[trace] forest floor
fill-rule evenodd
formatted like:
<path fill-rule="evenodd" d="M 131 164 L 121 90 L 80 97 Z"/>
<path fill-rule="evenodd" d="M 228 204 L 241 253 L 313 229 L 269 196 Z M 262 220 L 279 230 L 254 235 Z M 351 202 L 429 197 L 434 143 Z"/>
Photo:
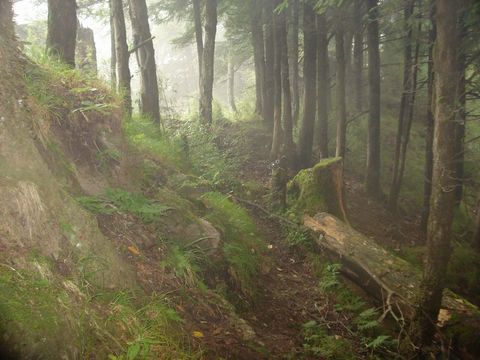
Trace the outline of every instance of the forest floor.
<path fill-rule="evenodd" d="M 368 352 L 358 333 L 351 331 L 352 316 L 347 315 L 336 307 L 335 300 L 319 290 L 319 268 L 312 263 L 311 253 L 301 246 L 293 246 L 286 241 L 287 233 L 278 218 L 267 216 L 261 208 L 266 205 L 256 200 L 255 203 L 260 207 L 246 205 L 255 221 L 258 229 L 269 249 L 265 259 L 266 269 L 258 277 L 259 291 L 258 298 L 253 307 L 241 315 L 255 331 L 258 341 L 266 351 L 265 358 L 324 358 L 309 351 L 305 339 L 304 324 L 313 321 L 328 328 L 328 334 L 336 340 L 347 339 L 352 346 L 352 359 L 368 358 Z M 355 228 L 384 246 L 398 251 L 401 246 L 418 243 L 423 239 L 418 224 L 419 216 L 405 215 L 393 215 L 387 211 L 384 204 L 369 199 L 358 179 L 347 176 L 345 183 L 347 208 L 350 221 Z M 239 175 L 243 182 L 254 181 L 262 184 L 268 190 L 270 178 L 270 163 L 263 145 L 264 141 L 254 139 L 251 143 L 240 170 Z M 251 359 L 251 351 L 242 347 L 237 349 L 231 348 L 228 353 L 234 354 L 232 358 Z M 362 291 L 350 282 L 344 281 L 349 290 L 368 304 L 368 299 Z M 257 354 L 255 358 L 260 358 L 262 354 Z"/>

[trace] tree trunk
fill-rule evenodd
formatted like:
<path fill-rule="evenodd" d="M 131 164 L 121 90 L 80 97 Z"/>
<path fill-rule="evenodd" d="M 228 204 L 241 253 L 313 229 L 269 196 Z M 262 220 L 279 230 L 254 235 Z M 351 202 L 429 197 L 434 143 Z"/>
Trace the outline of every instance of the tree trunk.
<path fill-rule="evenodd" d="M 473 240 L 473 244 L 479 253 L 480 251 L 480 196 L 479 196 L 477 201 L 476 210 L 476 215 L 475 230 Z"/>
<path fill-rule="evenodd" d="M 466 60 L 466 51 L 464 41 L 468 36 L 468 31 L 466 21 L 467 12 L 465 8 L 462 8 L 459 20 L 460 24 L 458 44 L 459 44 L 458 66 L 459 79 L 458 96 L 458 107 L 455 122 L 456 127 L 455 132 L 456 145 L 455 152 L 456 174 L 457 184 L 455 192 L 457 205 L 459 205 L 463 198 L 464 176 L 465 131 L 466 121 Z M 460 4 L 464 5 L 463 0 Z"/>
<path fill-rule="evenodd" d="M 429 33 L 428 63 L 427 86 L 427 109 L 425 131 L 426 148 L 425 153 L 424 188 L 423 207 L 421 219 L 421 227 L 426 234 L 427 231 L 428 220 L 430 207 L 430 200 L 432 188 L 431 181 L 432 181 L 433 161 L 433 145 L 434 123 L 434 82 L 433 59 L 433 50 L 436 37 L 435 8 L 435 0 L 430 0 L 430 11 L 429 16 L 431 24 L 431 29 Z"/>
<path fill-rule="evenodd" d="M 251 6 L 251 27 L 255 74 L 256 98 L 255 112 L 260 115 L 263 115 L 263 106 L 265 83 L 265 52 L 264 35 L 262 23 L 262 8 L 261 3 L 254 1 Z"/>
<path fill-rule="evenodd" d="M 361 113 L 363 106 L 363 93 L 362 84 L 363 62 L 363 24 L 362 20 L 364 15 L 362 5 L 362 0 L 355 0 L 354 7 L 354 25 L 355 29 L 354 36 L 353 75 L 355 104 L 355 108 L 358 113 Z"/>
<path fill-rule="evenodd" d="M 293 112 L 293 123 L 296 124 L 298 123 L 300 112 L 300 103 L 299 80 L 299 6 L 299 0 L 293 0 L 292 4 L 291 25 L 291 34 L 290 61 L 292 81 L 292 90 Z"/>
<path fill-rule="evenodd" d="M 389 207 L 391 211 L 396 212 L 398 201 L 401 185 L 401 170 L 402 156 L 404 144 L 408 135 L 407 124 L 407 118 L 410 105 L 412 101 L 413 86 L 412 69 L 412 40 L 413 36 L 412 21 L 415 0 L 406 0 L 404 10 L 404 31 L 405 35 L 404 54 L 403 85 L 403 90 L 400 103 L 400 112 L 399 116 L 395 147 L 394 158 L 393 173 L 389 199 Z"/>
<path fill-rule="evenodd" d="M 277 159 L 282 145 L 283 136 L 282 121 L 282 76 L 281 72 L 282 52 L 282 29 L 281 31 L 282 23 L 281 19 L 282 14 L 275 13 L 274 16 L 274 121 L 272 145 L 270 156 L 271 160 Z M 275 7 L 279 4 L 279 0 L 274 0 Z"/>
<path fill-rule="evenodd" d="M 438 316 L 444 287 L 449 256 L 451 252 L 450 245 L 451 229 L 455 199 L 455 164 L 452 160 L 455 152 L 455 140 L 453 136 L 455 129 L 455 112 L 456 108 L 458 77 L 457 40 L 457 18 L 458 2 L 449 0 L 436 0 L 436 11 L 437 37 L 434 53 L 434 60 L 436 105 L 435 110 L 435 125 L 433 149 L 434 157 L 432 184 L 432 192 L 428 227 L 427 244 L 423 278 L 420 288 L 418 306 L 415 317 L 414 328 L 414 338 L 419 348 L 430 344 L 435 332 L 435 320 Z"/>
<path fill-rule="evenodd" d="M 95 75 L 97 74 L 97 56 L 96 47 L 95 43 L 93 30 L 88 28 L 84 28 L 80 25 L 77 29 L 76 61 L 76 66 L 81 70 L 88 73 Z"/>
<path fill-rule="evenodd" d="M 198 67 L 199 88 L 201 89 L 202 70 L 203 50 L 203 35 L 201 15 L 201 9 L 200 0 L 192 0 L 193 4 L 194 18 L 195 36 L 197 49 Z"/>
<path fill-rule="evenodd" d="M 371 239 L 355 230 L 350 226 L 331 215 L 326 213 L 319 213 L 314 216 L 304 216 L 304 225 L 317 235 L 316 243 L 329 257 L 342 264 L 342 273 L 359 286 L 377 301 L 384 311 L 378 320 L 381 321 L 386 317 L 396 318 L 400 327 L 404 321 L 408 323 L 415 315 L 416 308 L 415 303 L 417 290 L 421 282 L 421 274 L 416 268 L 404 260 L 387 251 Z M 472 336 L 463 336 L 467 334 L 478 334 L 480 327 L 477 307 L 449 290 L 440 302 L 445 315 L 441 321 L 444 329 L 442 336 L 443 344 L 457 343 L 459 348 L 467 351 L 473 357 L 465 356 L 466 359 L 479 358 L 478 337 Z M 400 358 L 419 359 L 424 358 L 407 356 Z M 436 324 L 437 317 L 432 317 Z"/>
<path fill-rule="evenodd" d="M 136 49 L 136 56 L 141 75 L 140 104 L 140 111 L 143 115 L 148 117 L 156 123 L 160 123 L 159 95 L 156 68 L 155 55 L 152 36 L 150 30 L 147 5 L 145 0 L 130 0 L 130 17 L 132 25 L 133 35 L 133 44 Z"/>
<path fill-rule="evenodd" d="M 336 74 L 336 98 L 337 122 L 336 145 L 336 156 L 339 157 L 345 158 L 346 152 L 346 93 L 345 94 L 346 86 L 345 74 L 346 70 L 343 24 L 338 24 L 335 34 L 335 44 L 337 69 Z"/>
<path fill-rule="evenodd" d="M 281 61 L 281 79 L 283 99 L 283 120 L 284 128 L 283 147 L 283 152 L 289 160 L 289 164 L 292 164 L 294 159 L 293 128 L 293 122 L 292 118 L 293 114 L 292 109 L 292 97 L 290 79 L 289 73 L 290 69 L 289 65 L 287 19 L 285 12 L 279 13 L 279 25 Z"/>
<path fill-rule="evenodd" d="M 113 12 L 113 6 L 112 1 L 114 0 L 109 0 L 110 22 L 110 32 L 111 50 L 110 73 L 110 77 L 111 87 L 112 89 L 116 89 L 117 84 L 116 69 L 116 59 L 115 40 L 115 36 Z"/>
<path fill-rule="evenodd" d="M 234 62 L 233 55 L 229 55 L 228 63 L 227 78 L 228 78 L 227 83 L 227 94 L 228 100 L 231 110 L 235 113 L 237 113 L 237 110 L 235 102 L 235 66 Z"/>
<path fill-rule="evenodd" d="M 266 125 L 271 129 L 273 128 L 274 120 L 274 90 L 275 86 L 274 73 L 274 57 L 275 59 L 274 40 L 273 15 L 273 0 L 264 0 L 264 9 L 263 9 L 265 37 L 264 41 L 265 47 L 265 82 L 263 110 L 264 114 L 263 117 Z"/>
<path fill-rule="evenodd" d="M 382 194 L 380 182 L 380 154 L 381 150 L 380 143 L 380 63 L 379 40 L 378 7 L 377 0 L 367 0 L 367 11 L 368 15 L 367 34 L 368 58 L 369 101 L 368 133 L 367 134 L 367 156 L 365 185 L 367 193 L 370 197 L 378 198 Z"/>
<path fill-rule="evenodd" d="M 317 15 L 317 35 L 318 37 L 317 46 L 317 113 L 318 119 L 316 137 L 318 144 L 320 158 L 326 158 L 329 156 L 328 149 L 328 117 L 329 111 L 328 106 L 328 102 L 330 90 L 330 81 L 328 71 L 329 66 L 328 65 L 329 60 L 328 49 L 328 32 L 325 14 Z"/>
<path fill-rule="evenodd" d="M 125 111 L 131 116 L 132 111 L 131 88 L 131 75 L 129 67 L 129 60 L 130 56 L 127 43 L 127 38 L 124 13 L 123 2 L 122 0 L 111 0 L 112 6 L 115 40 L 116 66 L 117 89 L 118 93 L 123 94 Z"/>
<path fill-rule="evenodd" d="M 46 45 L 47 51 L 56 56 L 62 61 L 73 67 L 75 66 L 75 52 L 77 29 L 77 9 L 76 0 L 48 0 L 48 25 Z"/>
<path fill-rule="evenodd" d="M 202 68 L 201 76 L 202 76 L 201 82 L 200 117 L 202 124 L 209 126 L 212 124 L 213 118 L 212 110 L 213 94 L 214 68 L 214 63 L 215 45 L 217 25 L 217 0 L 206 0 L 205 15 L 205 37 L 203 53 Z"/>
<path fill-rule="evenodd" d="M 316 35 L 316 17 L 315 12 L 311 4 L 305 2 L 303 9 L 304 54 L 304 115 L 300 133 L 299 148 L 299 164 L 300 168 L 306 168 L 310 167 L 311 163 L 316 107 L 316 51 L 317 44 Z"/>

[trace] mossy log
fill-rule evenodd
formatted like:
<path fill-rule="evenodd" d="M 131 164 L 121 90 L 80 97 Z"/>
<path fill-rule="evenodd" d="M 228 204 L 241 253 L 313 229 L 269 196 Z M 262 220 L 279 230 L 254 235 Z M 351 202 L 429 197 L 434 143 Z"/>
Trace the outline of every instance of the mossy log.
<path fill-rule="evenodd" d="M 343 266 L 343 274 L 361 287 L 370 295 L 383 304 L 384 310 L 384 316 L 390 315 L 403 325 L 411 319 L 415 312 L 415 305 L 417 293 L 421 280 L 421 272 L 406 261 L 389 252 L 364 235 L 358 232 L 348 225 L 330 214 L 320 213 L 312 217 L 308 215 L 304 215 L 304 225 L 318 235 L 315 242 L 330 255 L 339 261 Z M 443 329 L 442 334 L 451 337 L 459 347 L 480 356 L 480 312 L 478 308 L 459 296 L 447 289 L 444 293 L 441 310 L 436 323 Z"/>
<path fill-rule="evenodd" d="M 288 204 L 293 210 L 302 215 L 305 213 L 311 215 L 325 211 L 333 214 L 347 221 L 347 219 L 344 202 L 343 173 L 343 162 L 341 157 L 333 158 L 323 159 L 313 167 L 301 171 L 289 182 L 287 191 L 288 197 Z"/>

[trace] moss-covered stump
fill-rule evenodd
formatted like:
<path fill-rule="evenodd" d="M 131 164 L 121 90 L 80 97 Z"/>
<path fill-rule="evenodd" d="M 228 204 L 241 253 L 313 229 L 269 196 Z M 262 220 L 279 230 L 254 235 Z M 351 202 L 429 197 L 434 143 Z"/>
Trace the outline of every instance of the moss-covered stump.
<path fill-rule="evenodd" d="M 312 217 L 305 215 L 303 224 L 317 235 L 316 243 L 330 255 L 342 264 L 342 272 L 370 295 L 383 304 L 384 316 L 389 315 L 396 319 L 404 327 L 403 322 L 411 320 L 414 316 L 416 299 L 421 280 L 421 272 L 409 263 L 384 249 L 366 236 L 356 231 L 347 224 L 327 213 L 320 213 Z M 480 312 L 478 308 L 449 290 L 445 290 L 437 323 L 444 337 L 449 337 L 443 342 L 454 344 L 460 350 L 464 350 L 478 358 L 480 354 Z"/>
<path fill-rule="evenodd" d="M 328 212 L 346 220 L 343 191 L 343 165 L 342 158 L 332 158 L 324 159 L 311 168 L 300 171 L 288 184 L 288 205 L 296 212 L 302 215 L 305 213 L 311 215 L 320 212 Z"/>

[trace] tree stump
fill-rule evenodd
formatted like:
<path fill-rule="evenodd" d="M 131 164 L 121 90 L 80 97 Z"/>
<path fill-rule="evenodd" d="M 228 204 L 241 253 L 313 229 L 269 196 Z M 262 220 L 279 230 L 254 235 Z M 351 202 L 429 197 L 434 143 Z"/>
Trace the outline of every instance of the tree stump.
<path fill-rule="evenodd" d="M 313 215 L 319 212 L 329 212 L 347 221 L 344 200 L 343 175 L 343 165 L 342 158 L 330 158 L 322 160 L 312 168 L 302 170 L 288 183 L 288 203 L 291 208 L 301 215 L 306 214 Z"/>

